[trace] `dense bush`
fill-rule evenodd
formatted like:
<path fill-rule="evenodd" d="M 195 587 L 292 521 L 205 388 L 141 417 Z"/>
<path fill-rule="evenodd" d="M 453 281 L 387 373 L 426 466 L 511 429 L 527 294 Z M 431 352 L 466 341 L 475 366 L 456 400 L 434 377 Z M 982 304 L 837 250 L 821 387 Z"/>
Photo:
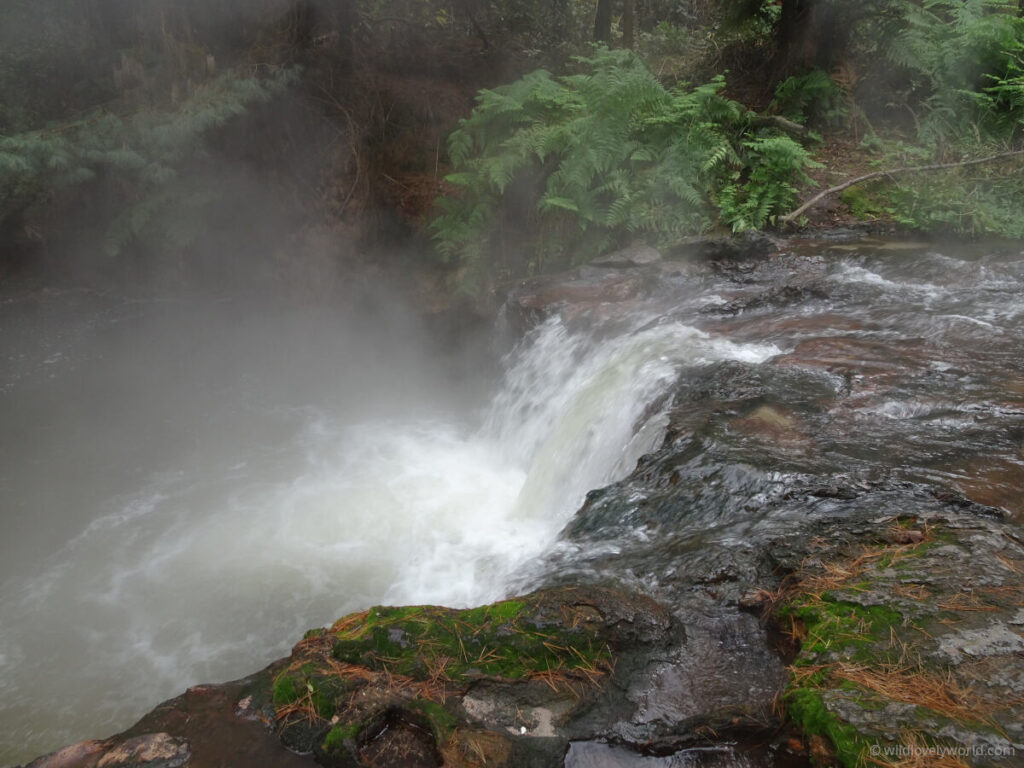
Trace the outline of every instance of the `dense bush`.
<path fill-rule="evenodd" d="M 720 223 L 736 230 L 760 227 L 795 203 L 797 183 L 808 181 L 803 171 L 811 162 L 807 151 L 791 138 L 772 129 L 754 128 L 747 108 L 721 95 L 724 77 L 694 88 L 665 88 L 638 57 L 629 51 L 600 49 L 591 57 L 577 58 L 580 72 L 560 78 L 540 69 L 505 87 L 480 92 L 477 107 L 450 137 L 449 152 L 456 171 L 447 178 L 461 193 L 439 200 L 442 212 L 433 222 L 440 252 L 467 265 L 472 278 L 493 267 L 513 273 L 535 269 L 552 260 L 560 264 L 587 260 L 638 235 L 663 247 Z M 532 261 L 517 263 L 513 252 L 519 248 L 531 254 Z"/>
<path fill-rule="evenodd" d="M 990 139 L 1007 140 L 1019 135 L 1024 126 L 1024 20 L 1016 16 L 1017 4 L 998 0 L 928 0 L 922 4 L 902 2 L 898 28 L 888 39 L 887 53 L 890 60 L 905 70 L 914 97 L 911 102 L 921 113 L 918 123 L 921 140 L 928 143 Z"/>

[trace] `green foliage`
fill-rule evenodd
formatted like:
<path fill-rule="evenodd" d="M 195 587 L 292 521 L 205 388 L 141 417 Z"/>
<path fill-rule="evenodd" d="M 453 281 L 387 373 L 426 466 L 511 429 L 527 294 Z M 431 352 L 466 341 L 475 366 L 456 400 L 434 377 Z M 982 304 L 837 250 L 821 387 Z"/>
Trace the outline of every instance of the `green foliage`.
<path fill-rule="evenodd" d="M 850 208 L 850 212 L 857 218 L 863 220 L 872 220 L 890 212 L 885 201 L 880 198 L 865 186 L 859 185 L 846 189 L 840 196 L 840 200 Z"/>
<path fill-rule="evenodd" d="M 990 235 L 1011 238 L 1024 238 L 1024 219 L 1019 214 L 1024 208 L 1024 157 L 1011 157 L 990 163 L 882 178 L 845 189 L 840 197 L 854 215 L 863 219 L 885 218 L 912 229 L 975 237 Z M 875 163 L 880 169 L 925 165 L 936 162 L 935 147 L 909 145 L 903 142 L 888 142 L 873 136 L 872 146 L 881 156 Z M 957 145 L 956 150 L 977 157 L 996 155 L 1005 150 L 1000 144 L 970 144 L 965 141 Z"/>
<path fill-rule="evenodd" d="M 759 228 L 778 214 L 790 210 L 798 199 L 797 181 L 809 182 L 802 169 L 806 167 L 820 167 L 804 148 L 788 137 L 775 135 L 755 138 L 742 143 L 744 166 L 750 170 L 747 176 L 724 185 L 719 193 L 717 202 L 722 220 L 729 224 L 734 232 Z"/>
<path fill-rule="evenodd" d="M 203 139 L 208 133 L 283 90 L 295 78 L 294 70 L 280 70 L 265 78 L 240 77 L 230 72 L 197 87 L 191 96 L 176 108 L 163 110 L 144 109 L 125 116 L 100 108 L 74 121 L 0 138 L 0 221 L 45 199 L 56 190 L 96 179 L 116 179 L 121 187 L 130 190 L 129 201 L 109 227 L 105 244 L 109 253 L 116 254 L 135 238 L 145 234 L 175 246 L 187 245 L 203 225 L 201 213 L 215 192 L 209 188 L 201 191 L 179 181 L 179 171 L 185 163 L 205 155 Z"/>
<path fill-rule="evenodd" d="M 889 203 L 889 211 L 895 221 L 906 226 L 927 231 L 949 232 L 968 236 L 995 235 L 1024 240 L 1024 218 L 1020 215 L 1024 207 L 1024 172 L 1018 159 L 997 170 L 975 170 L 947 171 L 939 178 L 922 179 L 889 187 L 886 192 Z"/>
<path fill-rule="evenodd" d="M 815 68 L 804 74 L 791 76 L 777 85 L 771 107 L 778 113 L 801 124 L 811 124 L 829 126 L 840 124 L 847 116 L 847 110 L 841 89 L 837 86 L 827 72 L 819 68 Z"/>
<path fill-rule="evenodd" d="M 911 83 L 926 110 L 920 124 L 921 139 L 930 143 L 961 139 L 975 140 L 982 136 L 1005 138 L 1019 134 L 1024 124 L 1024 19 L 1017 17 L 1017 3 L 1002 0 L 926 0 L 922 3 L 903 2 L 899 31 L 891 37 L 887 53 L 891 60 L 908 71 Z"/>
<path fill-rule="evenodd" d="M 484 253 L 500 252 L 508 244 L 499 232 L 512 230 L 521 236 L 514 246 L 534 251 L 540 263 L 590 259 L 605 249 L 639 235 L 658 246 L 669 246 L 720 221 L 736 230 L 759 227 L 796 201 L 795 185 L 808 180 L 802 170 L 811 163 L 805 150 L 785 135 L 750 128 L 750 113 L 740 104 L 722 97 L 723 76 L 692 89 L 664 87 L 637 56 L 626 50 L 597 49 L 593 56 L 577 58 L 581 72 L 560 78 L 540 69 L 507 86 L 480 92 L 476 109 L 449 138 L 449 154 L 455 170 L 446 180 L 462 189 L 459 196 L 439 200 L 440 214 L 433 223 L 439 250 L 445 257 L 457 259 L 479 274 Z"/>

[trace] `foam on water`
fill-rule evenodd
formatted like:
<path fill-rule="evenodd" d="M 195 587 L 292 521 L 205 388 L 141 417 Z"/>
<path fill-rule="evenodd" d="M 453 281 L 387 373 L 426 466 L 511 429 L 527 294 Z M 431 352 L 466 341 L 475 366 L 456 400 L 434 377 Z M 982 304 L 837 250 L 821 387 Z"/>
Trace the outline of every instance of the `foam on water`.
<path fill-rule="evenodd" d="M 464 607 L 502 597 L 511 573 L 550 546 L 588 491 L 630 471 L 638 458 L 662 440 L 667 395 L 680 367 L 731 358 L 755 363 L 780 352 L 773 346 L 736 344 L 672 322 L 599 340 L 569 332 L 557 318 L 539 327 L 509 361 L 505 381 L 476 430 L 441 421 L 347 423 L 319 407 L 295 408 L 286 415 L 300 426 L 282 432 L 280 443 L 206 456 L 192 467 L 155 469 L 147 485 L 118 495 L 30 581 L 6 585 L 0 607 L 0 762 L 22 759 L 79 738 L 101 736 L 126 726 L 148 707 L 194 683 L 239 677 L 284 652 L 309 628 L 376 603 L 438 603 Z"/>
<path fill-rule="evenodd" d="M 896 292 L 902 291 L 922 294 L 927 298 L 934 298 L 940 296 L 947 291 L 944 287 L 930 283 L 911 281 L 899 281 L 889 279 L 878 273 L 864 267 L 847 263 L 840 266 L 835 278 L 843 282 L 863 283 L 879 287 L 881 290 Z"/>

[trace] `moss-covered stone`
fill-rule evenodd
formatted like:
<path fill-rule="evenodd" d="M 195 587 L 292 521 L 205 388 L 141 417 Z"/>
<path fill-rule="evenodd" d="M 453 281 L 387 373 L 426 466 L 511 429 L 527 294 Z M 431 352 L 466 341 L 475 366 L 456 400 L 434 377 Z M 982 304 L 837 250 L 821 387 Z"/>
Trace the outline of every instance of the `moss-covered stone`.
<path fill-rule="evenodd" d="M 433 734 L 438 744 L 444 744 L 455 730 L 457 723 L 457 719 L 441 705 L 428 699 L 421 698 L 410 702 L 409 707 L 422 714 L 429 723 Z"/>
<path fill-rule="evenodd" d="M 271 682 L 274 718 L 284 743 L 309 745 L 320 763 L 331 768 L 347 768 L 389 759 L 388 755 L 411 749 L 423 767 L 444 759 L 468 766 L 483 753 L 497 767 L 523 752 L 514 740 L 555 735 L 557 726 L 588 701 L 614 668 L 613 653 L 665 638 L 669 625 L 667 615 L 657 604 L 636 596 L 598 588 L 560 588 L 464 610 L 430 606 L 378 607 L 342 618 L 328 629 L 308 632 Z M 502 712 L 468 706 L 470 687 L 485 684 L 501 689 Z M 517 711 L 545 713 L 545 727 L 523 731 L 503 716 L 508 706 Z"/>
<path fill-rule="evenodd" d="M 813 685 L 800 685 L 790 689 L 786 696 L 787 712 L 792 722 L 798 726 L 805 734 L 827 737 L 833 748 L 836 760 L 845 768 L 858 768 L 862 755 L 868 747 L 866 739 L 860 735 L 856 729 L 840 720 L 837 716 L 828 710 L 819 691 Z"/>
<path fill-rule="evenodd" d="M 977 680 L 947 650 L 952 644 L 942 636 L 957 632 L 956 626 L 975 626 L 983 612 L 993 610 L 991 603 L 963 599 L 959 576 L 949 563 L 975 557 L 977 570 L 983 557 L 1003 564 L 1006 575 L 1013 579 L 1020 552 L 996 556 L 955 531 L 929 528 L 923 536 L 897 538 L 912 544 L 865 547 L 847 557 L 807 565 L 774 608 L 775 618 L 799 644 L 784 697 L 788 718 L 808 736 L 826 738 L 834 752 L 819 762 L 853 768 L 863 765 L 897 763 L 897 758 L 887 759 L 885 749 L 912 744 L 936 749 L 968 744 L 1007 745 L 1005 734 L 992 716 L 1006 703 L 975 689 Z M 911 530 L 902 518 L 895 523 L 898 531 Z"/>
<path fill-rule="evenodd" d="M 302 687 L 300 681 L 294 676 L 287 673 L 282 673 L 275 678 L 272 688 L 272 699 L 276 708 L 286 707 L 298 700 L 302 694 Z"/>
<path fill-rule="evenodd" d="M 417 680 L 440 679 L 456 683 L 483 676 L 518 679 L 534 674 L 576 670 L 596 671 L 610 660 L 610 652 L 599 636 L 587 628 L 585 617 L 570 612 L 560 616 L 545 616 L 534 606 L 519 599 L 461 611 L 428 606 L 412 607 L 375 607 L 355 618 L 349 617 L 332 628 L 334 658 L 341 662 L 394 672 Z"/>

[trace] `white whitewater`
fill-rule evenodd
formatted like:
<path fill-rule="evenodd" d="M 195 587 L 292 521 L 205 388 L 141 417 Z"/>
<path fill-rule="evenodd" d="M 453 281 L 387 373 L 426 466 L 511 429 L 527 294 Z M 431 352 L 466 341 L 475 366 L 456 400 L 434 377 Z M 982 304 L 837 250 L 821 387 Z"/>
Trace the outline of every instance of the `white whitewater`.
<path fill-rule="evenodd" d="M 568 331 L 556 317 L 535 330 L 509 361 L 504 383 L 474 429 L 442 421 L 378 421 L 353 424 L 315 405 L 266 416 L 299 425 L 276 441 L 208 452 L 188 466 L 155 468 L 144 487 L 128 488 L 96 510 L 91 523 L 42 566 L 31 582 L 8 582 L 0 599 L 0 764 L 20 760 L 80 738 L 102 736 L 127 726 L 148 708 L 194 683 L 226 680 L 246 674 L 287 651 L 304 630 L 375 603 L 431 603 L 466 606 L 500 598 L 511 573 L 552 544 L 587 492 L 629 472 L 639 457 L 657 444 L 663 433 L 667 393 L 680 368 L 723 359 L 763 360 L 779 351 L 772 346 L 738 345 L 672 322 L 645 329 L 639 317 L 631 330 L 598 341 Z"/>

